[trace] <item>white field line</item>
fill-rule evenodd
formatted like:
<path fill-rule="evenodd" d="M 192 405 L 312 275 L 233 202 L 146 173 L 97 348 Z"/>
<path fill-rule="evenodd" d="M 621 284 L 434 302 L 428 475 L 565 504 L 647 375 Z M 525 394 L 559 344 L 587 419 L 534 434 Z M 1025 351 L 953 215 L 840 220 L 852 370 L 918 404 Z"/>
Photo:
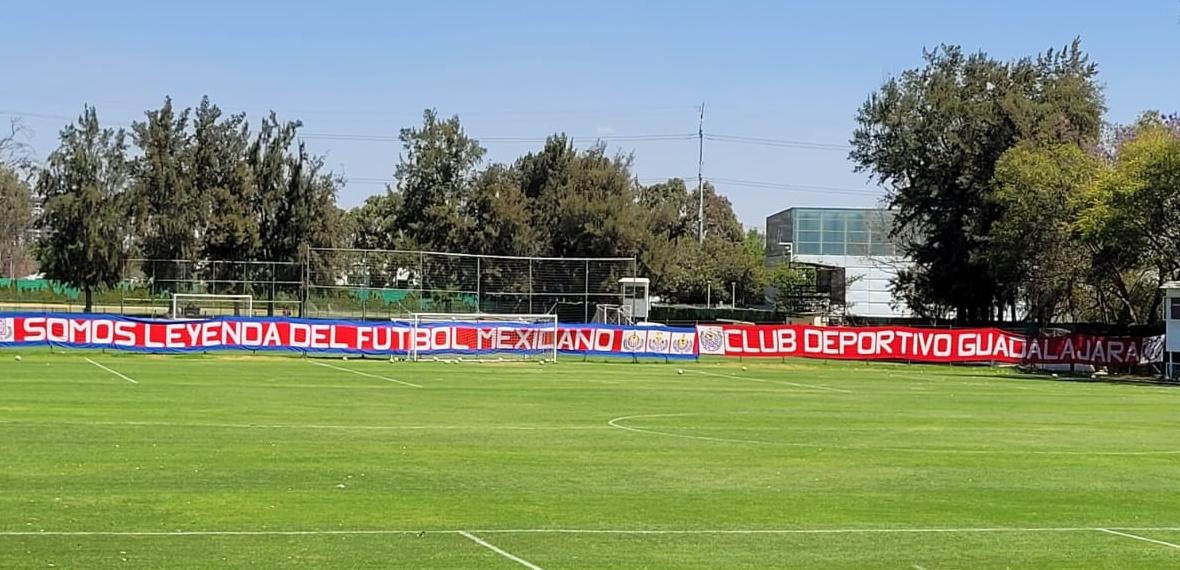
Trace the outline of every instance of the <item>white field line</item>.
<path fill-rule="evenodd" d="M 0 420 L 1 424 L 12 425 L 98 426 L 125 427 L 173 427 L 198 428 L 301 430 L 358 430 L 391 431 L 469 430 L 482 431 L 569 431 L 608 430 L 611 426 L 597 425 L 546 426 L 540 425 L 432 425 L 426 424 L 404 425 L 336 425 L 314 424 L 245 424 L 223 423 L 148 422 L 146 421 L 98 422 L 32 422 Z"/>
<path fill-rule="evenodd" d="M 542 568 L 530 562 L 512 554 L 490 543 L 467 531 L 459 531 L 459 534 L 480 545 L 490 550 L 531 570 L 543 570 Z"/>
<path fill-rule="evenodd" d="M 827 528 L 739 529 L 575 529 L 568 528 L 502 529 L 474 529 L 470 530 L 444 529 L 417 530 L 405 529 L 269 530 L 200 530 L 144 531 L 0 531 L 0 536 L 23 537 L 39 536 L 54 537 L 115 536 L 172 537 L 197 536 L 303 536 L 326 535 L 411 535 L 428 534 L 435 535 L 473 533 L 486 534 L 532 534 L 643 535 L 812 535 L 907 534 L 1074 533 L 1100 532 L 1125 536 L 1132 532 L 1180 532 L 1180 526 L 1164 527 L 961 527 Z M 1127 536 L 1152 542 L 1161 542 L 1137 536 Z M 1162 543 L 1168 546 L 1180 547 L 1169 543 Z"/>
<path fill-rule="evenodd" d="M 1098 531 L 1105 533 L 1128 538 L 1164 546 L 1176 549 L 1180 549 L 1180 545 L 1169 542 L 1153 539 L 1128 533 L 1105 528 L 1099 528 Z M 1143 530 L 1135 529 L 1141 532 Z"/>
<path fill-rule="evenodd" d="M 772 380 L 719 373 L 697 370 L 687 370 L 690 372 L 708 376 L 749 381 L 766 383 L 787 385 L 802 388 L 841 393 L 854 393 L 848 390 L 833 388 L 827 386 L 799 383 L 777 380 Z"/>
<path fill-rule="evenodd" d="M 618 417 L 608 420 L 607 425 L 614 428 L 637 433 L 684 439 L 729 443 L 737 443 L 823 450 L 827 449 L 900 452 L 963 455 L 1036 455 L 1059 456 L 1142 456 L 1180 455 L 1180 450 L 1112 451 L 1054 450 L 1029 450 L 942 448 L 922 448 L 879 446 L 855 446 L 773 441 L 692 435 L 624 425 L 620 422 L 635 419 L 698 416 L 707 414 L 691 413 L 669 413 L 665 414 L 643 414 Z"/>
<path fill-rule="evenodd" d="M 358 375 L 400 384 L 411 387 L 422 388 L 422 386 L 417 384 L 412 383 L 392 378 L 377 375 L 325 363 L 313 361 L 308 361 L 315 365 L 329 368 L 340 371 L 349 372 Z"/>
<path fill-rule="evenodd" d="M 607 423 L 610 427 L 642 434 L 651 434 L 669 437 L 718 442 L 745 443 L 763 445 L 779 445 L 775 443 L 758 440 L 750 440 L 681 434 L 631 427 L 618 423 L 632 419 L 637 419 L 692 416 L 697 414 L 687 413 L 673 413 L 669 414 L 647 414 L 624 416 L 611 419 Z M 785 444 L 789 446 L 811 446 L 804 444 Z"/>
<path fill-rule="evenodd" d="M 89 358 L 85 358 L 86 361 L 95 366 L 99 368 L 117 376 L 133 384 L 140 384 L 137 381 L 121 373 L 99 363 Z"/>

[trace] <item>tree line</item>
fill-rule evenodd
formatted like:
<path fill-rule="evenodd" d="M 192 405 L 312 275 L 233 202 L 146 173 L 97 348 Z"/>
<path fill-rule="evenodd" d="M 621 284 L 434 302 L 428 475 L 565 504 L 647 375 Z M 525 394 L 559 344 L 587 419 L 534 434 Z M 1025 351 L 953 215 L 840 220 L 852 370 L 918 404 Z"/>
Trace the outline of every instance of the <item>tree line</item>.
<path fill-rule="evenodd" d="M 0 167 L 0 200 L 42 203 L 41 216 L 0 214 L 6 244 L 15 248 L 28 226 L 41 231 L 32 251 L 45 277 L 80 288 L 89 311 L 94 290 L 118 286 L 127 259 L 305 262 L 324 265 L 319 272 L 345 271 L 310 253 L 317 248 L 416 250 L 526 256 L 637 258 L 640 274 L 652 278 L 653 292 L 672 302 L 699 303 L 727 298 L 735 290 L 738 303 L 761 304 L 765 282 L 761 233 L 743 230 L 728 200 L 705 183 L 705 240 L 696 238 L 698 193 L 678 178 L 647 186 L 637 183 L 630 154 L 610 152 L 602 142 L 580 150 L 562 133 L 549 137 L 544 146 L 509 163 L 485 163 L 485 149 L 464 131 L 458 117 L 442 118 L 435 110 L 424 111 L 422 124 L 399 131 L 400 148 L 387 189 L 348 211 L 337 206 L 337 196 L 346 179 L 326 167 L 324 157 L 310 153 L 299 136 L 300 121 L 281 121 L 273 111 L 254 128 L 243 114 L 226 114 L 206 97 L 194 108 L 177 109 L 169 98 L 126 130 L 102 125 L 95 107 L 86 107 L 77 120 L 61 129 L 58 144 L 43 165 L 34 168 Z"/>
<path fill-rule="evenodd" d="M 859 108 L 850 156 L 859 171 L 868 173 L 887 189 L 886 205 L 897 213 L 892 235 L 909 261 L 892 281 L 896 298 L 920 316 L 969 323 L 1025 318 L 1040 325 L 1063 321 L 1133 324 L 1160 321 L 1161 283 L 1180 276 L 1180 118 L 1147 111 L 1132 125 L 1107 125 L 1103 120 L 1105 105 L 1097 67 L 1074 40 L 1071 46 L 1012 61 L 999 61 L 981 53 L 969 54 L 952 45 L 925 52 L 925 64 L 888 80 Z"/>

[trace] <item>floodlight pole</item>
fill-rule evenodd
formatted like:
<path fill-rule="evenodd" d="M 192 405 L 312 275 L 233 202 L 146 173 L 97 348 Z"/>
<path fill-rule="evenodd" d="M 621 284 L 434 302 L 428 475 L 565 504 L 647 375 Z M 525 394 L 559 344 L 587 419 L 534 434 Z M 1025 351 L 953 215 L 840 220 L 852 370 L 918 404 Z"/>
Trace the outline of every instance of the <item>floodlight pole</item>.
<path fill-rule="evenodd" d="M 703 181 L 703 128 L 704 102 L 701 102 L 698 126 L 698 201 L 698 240 L 701 245 L 704 241 L 704 204 Z"/>

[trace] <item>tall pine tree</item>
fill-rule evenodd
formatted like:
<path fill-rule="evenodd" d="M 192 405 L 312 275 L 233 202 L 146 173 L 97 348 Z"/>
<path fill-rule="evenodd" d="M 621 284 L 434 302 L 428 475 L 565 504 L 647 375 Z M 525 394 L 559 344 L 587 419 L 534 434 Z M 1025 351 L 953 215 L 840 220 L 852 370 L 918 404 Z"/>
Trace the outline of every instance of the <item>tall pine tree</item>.
<path fill-rule="evenodd" d="M 36 249 L 43 273 L 49 278 L 82 289 L 86 312 L 93 310 L 93 292 L 100 287 L 112 287 L 118 284 L 131 244 L 133 222 L 130 205 L 131 165 L 128 160 L 124 132 L 101 127 L 94 107 L 86 107 L 77 122 L 61 130 L 59 147 L 51 153 L 36 186 L 45 208 L 37 226 L 44 231 Z"/>

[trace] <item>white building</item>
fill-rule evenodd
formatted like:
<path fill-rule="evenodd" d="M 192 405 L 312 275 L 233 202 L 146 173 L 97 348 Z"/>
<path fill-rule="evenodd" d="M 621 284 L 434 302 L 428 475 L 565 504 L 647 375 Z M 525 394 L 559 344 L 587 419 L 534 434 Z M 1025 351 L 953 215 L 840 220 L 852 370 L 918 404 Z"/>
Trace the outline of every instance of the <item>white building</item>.
<path fill-rule="evenodd" d="M 895 318 L 913 316 L 904 306 L 895 302 L 889 284 L 899 268 L 908 265 L 907 259 L 898 255 L 889 235 L 894 215 L 887 210 L 866 208 L 791 208 L 766 217 L 766 239 L 767 265 L 772 266 L 788 261 L 837 268 L 843 279 L 833 277 L 831 285 L 833 301 L 843 302 L 848 315 L 877 318 Z"/>
<path fill-rule="evenodd" d="M 1180 377 L 1180 281 L 1173 281 L 1164 284 L 1161 288 L 1164 293 L 1164 301 L 1163 306 L 1165 326 L 1164 361 L 1165 365 L 1165 376 L 1175 379 Z"/>

